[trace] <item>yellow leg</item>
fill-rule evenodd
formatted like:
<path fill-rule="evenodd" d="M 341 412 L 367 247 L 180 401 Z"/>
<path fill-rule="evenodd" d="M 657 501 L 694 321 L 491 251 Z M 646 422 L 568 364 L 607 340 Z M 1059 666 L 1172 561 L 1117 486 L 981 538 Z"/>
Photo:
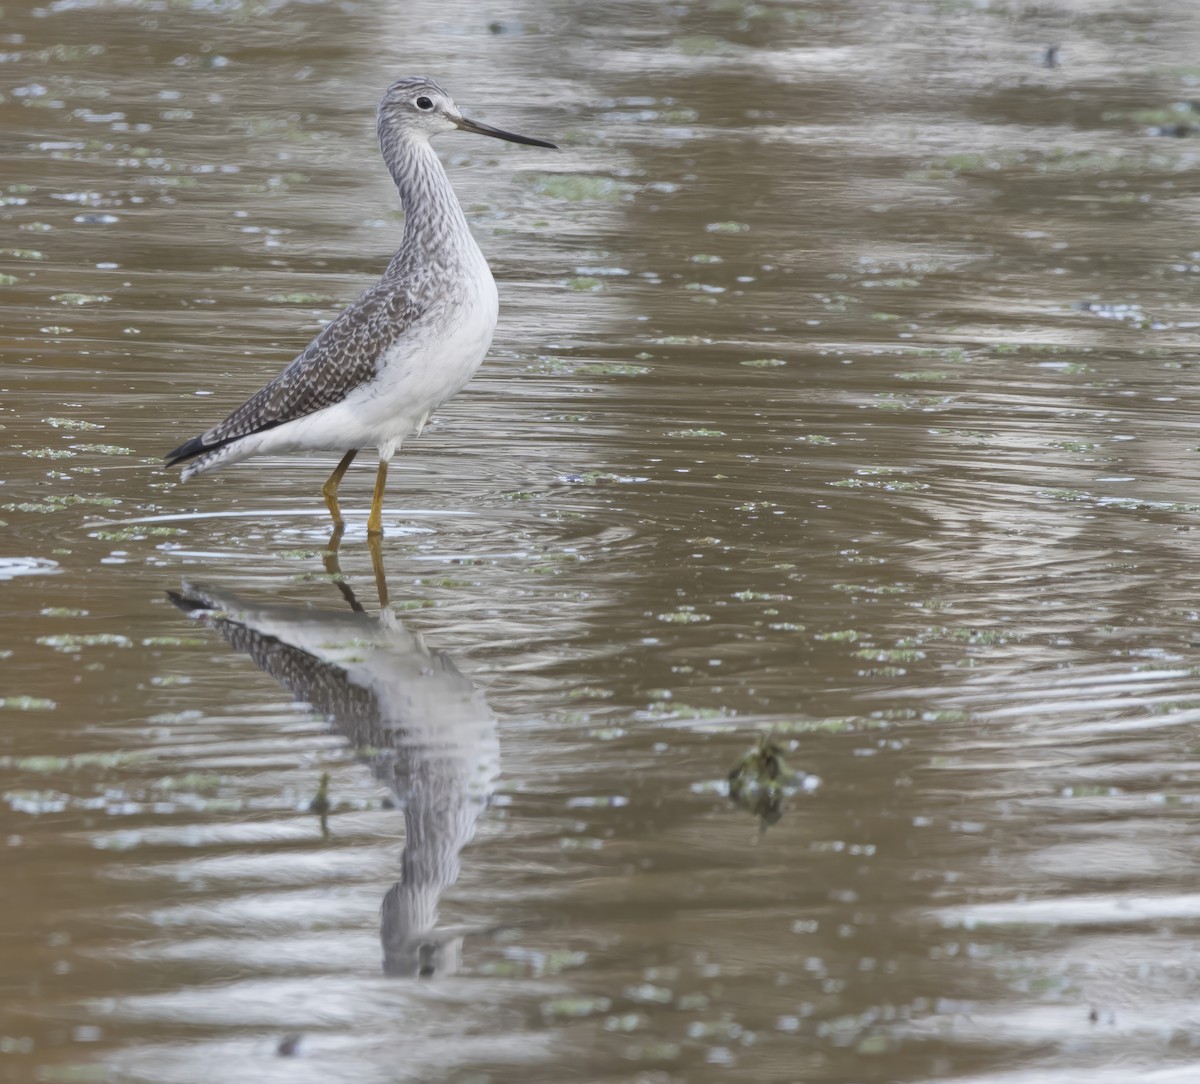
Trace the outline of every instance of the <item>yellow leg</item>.
<path fill-rule="evenodd" d="M 370 513 L 368 518 L 367 529 L 368 536 L 375 535 L 382 535 L 382 508 L 387 476 L 388 464 L 387 460 L 380 459 Z"/>
<path fill-rule="evenodd" d="M 328 509 L 336 527 L 341 528 L 344 524 L 338 503 L 337 496 L 338 489 L 343 478 L 357 454 L 358 449 L 351 449 L 342 459 L 324 484 L 322 491 Z"/>

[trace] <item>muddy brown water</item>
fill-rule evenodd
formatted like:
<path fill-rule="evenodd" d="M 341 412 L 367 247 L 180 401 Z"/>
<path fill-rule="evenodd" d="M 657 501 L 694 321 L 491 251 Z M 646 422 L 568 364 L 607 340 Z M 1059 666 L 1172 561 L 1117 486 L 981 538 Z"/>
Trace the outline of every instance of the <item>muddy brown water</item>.
<path fill-rule="evenodd" d="M 17 0 L 0 16 L 0 842 L 0 1078 L 7 1081 L 702 1082 L 1178 1082 L 1200 1076 L 1197 841 L 1200 602 L 1196 344 L 1200 256 L 1200 37 L 1191 4 L 969 2 L 574 4 L 173 4 Z M 401 227 L 372 136 L 372 108 L 383 85 L 410 72 L 435 73 L 480 120 L 562 142 L 560 154 L 446 136 L 442 154 L 500 284 L 503 314 L 491 357 L 477 379 L 394 464 L 382 553 L 392 605 L 381 614 L 364 529 L 372 465 L 356 465 L 342 492 L 351 523 L 334 567 L 318 490 L 329 461 L 261 460 L 181 486 L 156 457 L 241 402 L 382 268 Z M 797 772 L 778 820 L 767 828 L 727 796 L 727 774 L 766 734 Z"/>

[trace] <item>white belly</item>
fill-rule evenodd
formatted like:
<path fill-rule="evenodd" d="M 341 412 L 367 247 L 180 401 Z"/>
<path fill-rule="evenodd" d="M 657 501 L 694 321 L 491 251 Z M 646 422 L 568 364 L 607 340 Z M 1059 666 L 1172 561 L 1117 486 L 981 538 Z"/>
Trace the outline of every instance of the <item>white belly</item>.
<path fill-rule="evenodd" d="M 345 451 L 351 448 L 376 447 L 382 459 L 389 459 L 404 440 L 419 433 L 431 413 L 460 390 L 477 371 L 489 348 L 499 312 L 495 282 L 480 254 L 479 273 L 473 274 L 463 300 L 410 329 L 378 362 L 376 378 L 354 390 L 341 402 L 257 435 L 258 443 L 248 454 L 269 454 L 303 450 Z"/>

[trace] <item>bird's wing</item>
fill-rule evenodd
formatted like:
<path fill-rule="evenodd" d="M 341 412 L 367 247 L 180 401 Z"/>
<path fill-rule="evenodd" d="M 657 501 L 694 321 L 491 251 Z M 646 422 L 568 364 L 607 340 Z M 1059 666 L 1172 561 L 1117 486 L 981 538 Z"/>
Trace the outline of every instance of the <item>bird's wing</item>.
<path fill-rule="evenodd" d="M 375 378 L 378 360 L 424 315 L 425 307 L 410 292 L 381 284 L 370 289 L 328 324 L 291 364 L 221 422 L 171 455 L 177 460 L 206 452 L 248 435 L 270 429 L 342 401 L 355 388 Z M 188 454 L 178 456 L 186 447 Z"/>

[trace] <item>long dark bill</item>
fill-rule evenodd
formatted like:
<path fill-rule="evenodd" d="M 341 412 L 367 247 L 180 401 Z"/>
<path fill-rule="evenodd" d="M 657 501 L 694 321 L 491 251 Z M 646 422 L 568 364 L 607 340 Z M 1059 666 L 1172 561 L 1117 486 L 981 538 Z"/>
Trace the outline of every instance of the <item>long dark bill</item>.
<path fill-rule="evenodd" d="M 508 132 L 465 118 L 460 118 L 456 123 L 460 130 L 497 138 L 511 142 L 554 149 L 558 149 L 557 145 L 549 142 Z"/>

